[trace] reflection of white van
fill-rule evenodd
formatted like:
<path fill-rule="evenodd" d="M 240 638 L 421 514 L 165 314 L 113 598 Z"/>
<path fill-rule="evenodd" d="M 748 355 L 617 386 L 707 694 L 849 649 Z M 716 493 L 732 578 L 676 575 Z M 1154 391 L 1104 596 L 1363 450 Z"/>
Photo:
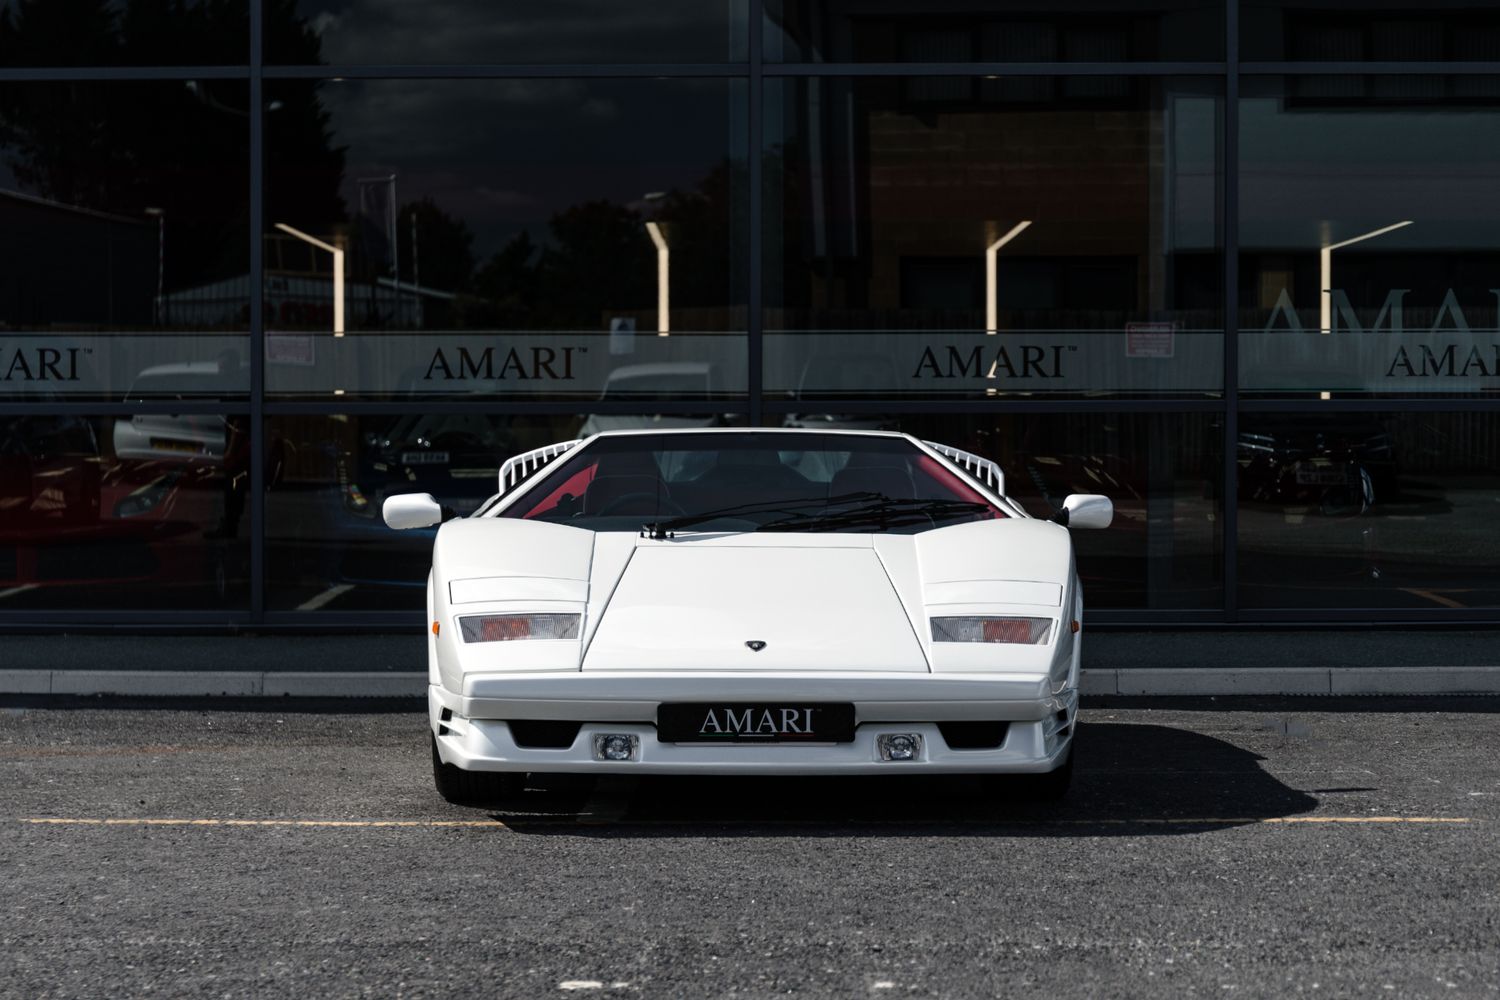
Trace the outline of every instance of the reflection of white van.
<path fill-rule="evenodd" d="M 615 369 L 608 375 L 600 399 L 615 402 L 677 402 L 708 397 L 716 388 L 714 365 L 706 362 L 666 362 L 625 366 Z M 720 422 L 718 417 L 653 415 L 614 415 L 594 414 L 586 417 L 578 435 L 583 438 L 604 431 L 661 428 L 683 428 L 713 426 Z"/>
<path fill-rule="evenodd" d="M 227 430 L 224 416 L 208 414 L 137 414 L 116 419 L 113 431 L 114 452 L 118 459 L 204 460 L 216 463 L 222 462 L 227 442 Z M 177 400 L 199 400 L 221 398 L 231 387 L 218 362 L 194 362 L 162 365 L 148 368 L 140 372 L 126 396 L 126 402 L 155 402 Z"/>

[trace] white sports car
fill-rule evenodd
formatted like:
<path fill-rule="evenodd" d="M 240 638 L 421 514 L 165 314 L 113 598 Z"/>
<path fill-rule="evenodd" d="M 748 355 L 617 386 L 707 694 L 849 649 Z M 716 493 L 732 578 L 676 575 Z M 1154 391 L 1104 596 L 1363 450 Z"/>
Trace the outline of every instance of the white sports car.
<path fill-rule="evenodd" d="M 450 801 L 495 801 L 519 791 L 526 773 L 700 774 L 1009 773 L 1025 795 L 1058 797 L 1068 788 L 1077 707 L 1082 599 L 1068 527 L 1106 528 L 1114 513 L 1107 497 L 1074 494 L 1050 520 L 1035 520 L 1004 494 L 1003 476 L 993 461 L 896 432 L 688 429 L 605 433 L 528 452 L 504 463 L 499 494 L 460 520 L 425 493 L 387 498 L 384 519 L 394 529 L 439 524 L 427 592 L 430 720 L 436 785 Z"/>

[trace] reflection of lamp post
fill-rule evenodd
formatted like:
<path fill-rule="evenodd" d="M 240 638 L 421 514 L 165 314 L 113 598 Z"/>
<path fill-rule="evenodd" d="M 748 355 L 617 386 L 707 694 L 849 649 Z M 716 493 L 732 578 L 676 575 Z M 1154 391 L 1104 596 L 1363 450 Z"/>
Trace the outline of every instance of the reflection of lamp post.
<path fill-rule="evenodd" d="M 1332 251 L 1385 234 L 1412 224 L 1412 220 L 1406 220 L 1333 244 L 1326 245 L 1320 248 L 1320 333 L 1327 334 L 1331 333 L 1332 310 L 1332 280 L 1331 273 Z"/>
<path fill-rule="evenodd" d="M 276 228 L 313 246 L 329 252 L 333 255 L 333 337 L 343 337 L 345 332 L 345 296 L 344 269 L 345 251 L 333 245 L 324 242 L 283 223 L 275 223 Z"/>
<path fill-rule="evenodd" d="M 668 336 L 670 331 L 669 320 L 669 270 L 670 252 L 657 221 L 651 221 L 644 224 L 656 249 L 657 262 L 658 336 Z"/>
<path fill-rule="evenodd" d="M 985 253 L 986 281 L 986 333 L 990 335 L 996 334 L 998 326 L 997 258 L 999 250 L 1019 235 L 1032 224 L 1028 219 L 1017 224 L 987 247 Z"/>
<path fill-rule="evenodd" d="M 143 211 L 146 216 L 156 218 L 158 223 L 158 277 L 154 312 L 157 325 L 166 325 L 167 313 L 167 308 L 164 296 L 164 263 L 165 241 L 165 210 L 160 207 L 145 207 Z"/>

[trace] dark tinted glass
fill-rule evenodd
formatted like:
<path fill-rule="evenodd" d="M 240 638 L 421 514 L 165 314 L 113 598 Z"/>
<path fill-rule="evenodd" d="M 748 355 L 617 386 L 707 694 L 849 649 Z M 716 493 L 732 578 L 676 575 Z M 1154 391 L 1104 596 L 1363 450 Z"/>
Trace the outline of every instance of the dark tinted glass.
<path fill-rule="evenodd" d="M 746 222 L 743 83 L 725 80 L 551 80 L 276 83 L 269 86 L 265 255 L 269 392 L 305 396 L 485 393 L 497 397 L 713 398 L 745 392 L 744 301 Z"/>
<path fill-rule="evenodd" d="M 1147 5 L 1069 1 L 1054 3 L 1012 0 L 979 4 L 954 0 L 870 4 L 843 0 L 766 0 L 765 47 L 767 59 L 790 62 L 1113 62 L 1155 60 L 1213 60 L 1223 58 L 1223 4 L 1214 0 L 1183 0 Z"/>
<path fill-rule="evenodd" d="M 971 451 L 998 462 L 1005 475 L 1005 492 L 1035 517 L 1050 517 L 1070 494 L 1104 494 L 1115 504 L 1114 523 L 1106 530 L 1077 530 L 1072 533 L 1087 609 L 1143 608 L 1164 609 L 1216 608 L 1222 605 L 1221 525 L 1222 424 L 1216 415 L 1189 413 L 1093 413 L 996 416 L 893 415 L 879 422 L 915 436 Z"/>
<path fill-rule="evenodd" d="M 1222 382 L 1221 248 L 1218 221 L 1220 98 L 1216 82 L 1134 77 L 910 78 L 773 80 L 767 89 L 765 256 L 766 390 L 779 396 L 1001 395 L 1015 392 L 1156 394 L 1215 392 Z"/>
<path fill-rule="evenodd" d="M 248 87 L 235 81 L 122 82 L 0 83 L 0 231 L 0 326 L 0 400 L 202 398 L 241 395 L 248 391 Z"/>
<path fill-rule="evenodd" d="M 654 536 L 677 530 L 748 532 L 891 533 L 910 534 L 959 523 L 1007 516 L 997 506 L 902 437 L 756 433 L 735 434 L 649 435 L 603 438 L 579 449 L 550 469 L 500 516 L 538 520 L 598 531 L 638 531 L 647 518 Z"/>
<path fill-rule="evenodd" d="M 1484 61 L 1500 59 L 1500 8 L 1484 0 L 1433 0 L 1421 3 L 1401 2 L 1372 4 L 1366 0 L 1242 0 L 1240 18 L 1242 59 L 1273 61 L 1443 61 Z"/>
<path fill-rule="evenodd" d="M 388 495 L 427 492 L 462 515 L 470 513 L 498 490 L 498 470 L 506 458 L 530 449 L 579 437 L 579 417 L 494 417 L 474 414 L 402 415 L 277 416 L 266 423 L 267 445 L 273 468 L 266 508 L 267 607 L 284 611 L 387 609 L 420 612 L 432 550 L 433 529 L 397 531 L 385 527 L 380 508 Z M 616 416 L 615 420 L 650 427 L 650 416 Z M 708 425 L 714 417 L 676 418 Z"/>
<path fill-rule="evenodd" d="M 1292 414 L 1242 414 L 1238 450 L 1240 603 L 1245 607 L 1297 609 L 1324 608 L 1437 609 L 1493 608 L 1500 605 L 1500 535 L 1495 526 L 1496 497 L 1500 495 L 1500 415 L 1489 413 L 1334 414 L 1309 412 Z"/>
<path fill-rule="evenodd" d="M 249 0 L 28 0 L 0 0 L 0 66 L 40 67 L 59 66 L 145 66 L 246 64 L 249 57 Z M 276 0 L 267 0 L 269 23 L 283 16 Z"/>
<path fill-rule="evenodd" d="M 106 416 L 0 415 L 0 609 L 248 609 L 246 520 L 249 449 L 244 417 L 141 415 Z"/>
<path fill-rule="evenodd" d="M 503 0 L 425 0 L 416 3 L 387 0 L 274 0 L 278 17 L 267 25 L 266 48 L 268 61 L 277 63 L 347 65 L 388 64 L 706 63 L 745 59 L 746 0 L 656 0 L 649 4 L 629 4 L 606 0 L 550 0 L 543 4 Z"/>
<path fill-rule="evenodd" d="M 1493 165 L 1500 156 L 1500 77 L 1359 76 L 1249 78 L 1241 104 L 1240 249 L 1241 388 L 1264 393 L 1338 397 L 1349 394 L 1410 395 L 1472 394 L 1500 388 L 1500 343 L 1495 275 L 1500 272 L 1500 195 L 1493 181 Z"/>

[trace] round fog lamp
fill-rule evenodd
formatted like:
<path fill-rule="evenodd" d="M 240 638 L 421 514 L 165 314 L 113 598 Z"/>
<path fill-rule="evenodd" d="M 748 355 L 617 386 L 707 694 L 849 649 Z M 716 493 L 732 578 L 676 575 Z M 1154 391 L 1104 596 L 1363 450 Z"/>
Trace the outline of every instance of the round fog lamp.
<path fill-rule="evenodd" d="M 882 760 L 899 761 L 915 760 L 920 752 L 921 746 L 921 738 L 919 734 L 882 734 L 877 741 Z"/>
<path fill-rule="evenodd" d="M 614 761 L 627 761 L 633 759 L 636 753 L 637 741 L 635 736 L 628 734 L 604 734 L 595 737 L 595 755 L 598 759 Z"/>

